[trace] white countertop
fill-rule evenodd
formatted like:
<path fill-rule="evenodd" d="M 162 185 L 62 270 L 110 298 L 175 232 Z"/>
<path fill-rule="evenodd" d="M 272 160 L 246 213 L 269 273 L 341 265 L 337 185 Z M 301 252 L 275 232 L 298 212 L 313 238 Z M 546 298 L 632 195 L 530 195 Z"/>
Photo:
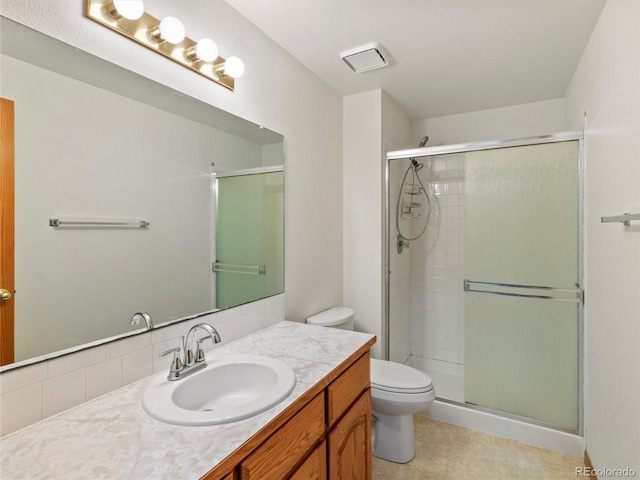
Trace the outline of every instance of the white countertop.
<path fill-rule="evenodd" d="M 218 355 L 247 353 L 269 356 L 281 360 L 294 370 L 298 381 L 292 394 L 280 404 L 263 413 L 245 420 L 224 425 L 200 427 L 186 427 L 162 423 L 148 416 L 141 407 L 141 400 L 145 389 L 153 376 L 120 389 L 49 418 L 0 439 L 0 476 L 3 480 L 16 479 L 98 479 L 121 480 L 127 479 L 180 480 L 199 479 L 371 339 L 373 335 L 284 321 L 218 348 L 206 355 L 208 359 Z M 166 376 L 166 371 L 157 375 Z"/>

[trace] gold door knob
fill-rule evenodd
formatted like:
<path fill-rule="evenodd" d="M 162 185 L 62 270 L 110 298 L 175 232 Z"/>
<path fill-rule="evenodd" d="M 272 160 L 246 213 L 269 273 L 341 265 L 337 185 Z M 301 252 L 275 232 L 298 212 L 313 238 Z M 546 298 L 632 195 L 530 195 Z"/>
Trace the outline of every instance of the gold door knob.
<path fill-rule="evenodd" d="M 0 299 L 4 301 L 5 300 L 9 300 L 12 296 L 11 292 L 5 289 L 0 289 Z"/>

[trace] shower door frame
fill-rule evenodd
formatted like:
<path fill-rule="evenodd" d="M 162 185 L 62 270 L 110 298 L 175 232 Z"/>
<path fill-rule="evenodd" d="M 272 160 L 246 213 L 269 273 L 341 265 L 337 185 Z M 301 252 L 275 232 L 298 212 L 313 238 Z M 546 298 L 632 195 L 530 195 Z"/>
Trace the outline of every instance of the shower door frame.
<path fill-rule="evenodd" d="M 383 358 L 388 360 L 390 356 L 390 342 L 389 337 L 390 311 L 389 307 L 390 289 L 390 250 L 392 243 L 390 236 L 390 161 L 421 157 L 432 157 L 449 154 L 553 143 L 572 141 L 578 141 L 578 277 L 582 293 L 578 306 L 578 428 L 575 430 L 496 410 L 451 400 L 438 398 L 441 401 L 507 418 L 515 419 L 523 422 L 583 436 L 584 432 L 584 266 L 584 192 L 585 160 L 584 133 L 580 131 L 567 131 L 535 136 L 475 142 L 392 151 L 386 153 L 384 180 L 384 208 L 383 223 L 382 296 L 383 318 L 381 331 L 382 341 L 381 345 Z"/>

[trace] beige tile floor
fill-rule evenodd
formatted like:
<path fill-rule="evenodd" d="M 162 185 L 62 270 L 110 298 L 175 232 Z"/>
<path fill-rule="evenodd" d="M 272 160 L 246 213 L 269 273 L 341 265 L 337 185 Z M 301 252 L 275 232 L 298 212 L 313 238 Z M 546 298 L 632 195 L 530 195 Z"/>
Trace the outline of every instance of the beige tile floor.
<path fill-rule="evenodd" d="M 415 419 L 416 441 L 416 457 L 408 464 L 398 464 L 373 457 L 373 480 L 467 480 L 518 480 L 522 479 L 551 480 L 579 479 L 584 477 L 576 474 L 576 467 L 584 467 L 583 461 L 578 458 L 523 444 L 513 440 L 509 440 L 416 415 Z"/>

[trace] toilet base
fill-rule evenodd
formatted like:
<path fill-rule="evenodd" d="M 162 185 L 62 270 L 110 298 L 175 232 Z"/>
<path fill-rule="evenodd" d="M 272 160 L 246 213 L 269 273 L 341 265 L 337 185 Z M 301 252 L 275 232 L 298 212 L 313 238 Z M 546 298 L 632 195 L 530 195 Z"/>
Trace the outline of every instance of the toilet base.
<path fill-rule="evenodd" d="M 372 441 L 373 456 L 397 463 L 406 463 L 412 460 L 415 455 L 415 438 L 413 414 L 395 415 L 389 415 L 373 410 Z"/>

